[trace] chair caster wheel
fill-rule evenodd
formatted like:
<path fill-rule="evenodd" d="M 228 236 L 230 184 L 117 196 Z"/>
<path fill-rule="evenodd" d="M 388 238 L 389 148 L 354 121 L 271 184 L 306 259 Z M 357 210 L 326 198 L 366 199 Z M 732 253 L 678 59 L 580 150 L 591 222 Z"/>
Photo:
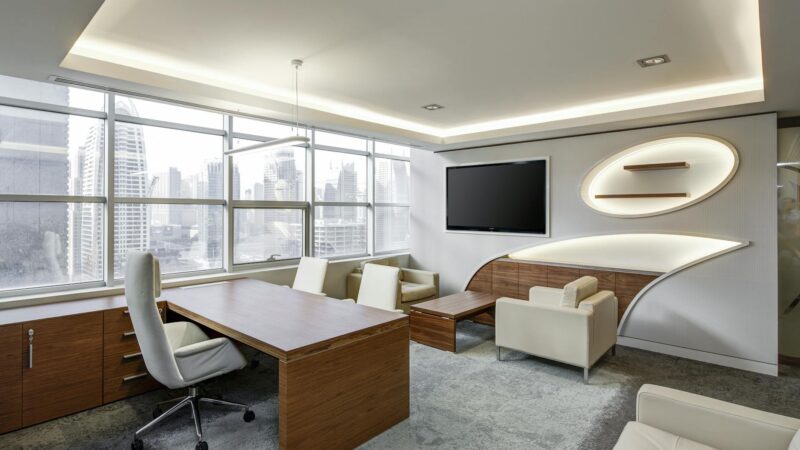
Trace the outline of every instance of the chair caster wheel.
<path fill-rule="evenodd" d="M 142 440 L 135 437 L 131 444 L 131 450 L 143 450 L 144 446 Z"/>
<path fill-rule="evenodd" d="M 163 412 L 161 408 L 159 407 L 155 407 L 152 412 L 152 415 L 153 419 L 154 419 L 160 416 Z"/>
<path fill-rule="evenodd" d="M 208 446 L 207 442 L 203 441 L 199 441 L 196 445 L 195 449 L 198 450 L 208 450 Z"/>
<path fill-rule="evenodd" d="M 244 413 L 243 418 L 243 420 L 246 422 L 251 422 L 255 419 L 255 415 L 253 411 L 252 410 L 248 410 Z"/>

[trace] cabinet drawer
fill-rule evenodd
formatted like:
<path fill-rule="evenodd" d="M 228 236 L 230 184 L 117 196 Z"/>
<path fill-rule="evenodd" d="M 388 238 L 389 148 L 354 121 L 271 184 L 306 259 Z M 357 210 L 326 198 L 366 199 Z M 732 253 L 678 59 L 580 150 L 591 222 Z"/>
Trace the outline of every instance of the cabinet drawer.
<path fill-rule="evenodd" d="M 149 391 L 161 387 L 159 383 L 148 374 L 145 364 L 141 356 L 136 353 L 114 356 L 105 356 L 104 361 L 103 376 L 104 380 L 103 395 L 103 403 L 109 403 L 117 400 Z"/>
<path fill-rule="evenodd" d="M 140 351 L 137 339 L 134 331 L 131 330 L 127 331 L 117 331 L 109 333 L 105 333 L 103 338 L 104 354 L 105 357 L 116 356 L 120 356 L 126 354 L 136 353 Z"/>
<path fill-rule="evenodd" d="M 132 323 L 127 308 L 117 308 L 110 310 L 104 311 L 104 332 L 109 333 L 113 331 L 129 331 L 133 329 Z M 157 304 L 163 321 L 165 318 L 166 306 L 166 302 L 158 302 Z"/>

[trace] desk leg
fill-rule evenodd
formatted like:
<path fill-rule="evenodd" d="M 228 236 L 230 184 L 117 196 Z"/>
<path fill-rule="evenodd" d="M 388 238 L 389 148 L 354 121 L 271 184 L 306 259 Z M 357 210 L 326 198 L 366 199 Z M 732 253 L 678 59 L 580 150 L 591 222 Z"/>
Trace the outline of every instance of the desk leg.
<path fill-rule="evenodd" d="M 356 447 L 405 419 L 409 417 L 409 329 L 407 322 L 403 326 L 298 359 L 279 362 L 279 440 L 281 449 L 348 449 Z"/>
<path fill-rule="evenodd" d="M 411 327 L 411 339 L 419 343 L 446 351 L 456 352 L 456 321 L 448 318 L 441 317 L 412 310 L 410 313 Z"/>

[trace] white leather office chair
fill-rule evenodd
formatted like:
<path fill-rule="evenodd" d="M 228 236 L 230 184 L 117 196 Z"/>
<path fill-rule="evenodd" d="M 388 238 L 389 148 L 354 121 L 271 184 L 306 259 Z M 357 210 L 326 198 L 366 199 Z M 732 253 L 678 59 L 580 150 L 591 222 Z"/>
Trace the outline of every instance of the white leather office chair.
<path fill-rule="evenodd" d="M 154 299 L 160 294 L 160 272 L 157 259 L 149 253 L 131 252 L 128 256 L 125 290 L 126 301 L 136 335 L 147 370 L 158 381 L 170 389 L 189 387 L 189 395 L 161 403 L 177 403 L 161 415 L 159 404 L 154 412 L 154 419 L 135 433 L 131 450 L 140 450 L 144 447 L 140 436 L 158 423 L 185 406 L 190 405 L 198 439 L 196 450 L 206 450 L 208 446 L 203 437 L 199 407 L 200 402 L 240 408 L 244 410 L 244 421 L 251 422 L 255 416 L 247 405 L 198 396 L 197 383 L 245 367 L 246 361 L 233 342 L 226 338 L 210 339 L 196 324 L 189 322 L 176 322 L 163 324 Z"/>
<path fill-rule="evenodd" d="M 396 307 L 400 297 L 400 286 L 399 282 L 400 268 L 375 264 L 366 264 L 364 267 L 357 302 L 358 304 L 386 310 L 394 312 L 404 312 Z M 345 299 L 352 302 L 352 299 Z"/>
<path fill-rule="evenodd" d="M 298 290 L 314 294 L 323 294 L 323 286 L 327 270 L 328 260 L 319 258 L 307 257 L 302 257 L 299 264 L 293 284 L 292 288 Z"/>

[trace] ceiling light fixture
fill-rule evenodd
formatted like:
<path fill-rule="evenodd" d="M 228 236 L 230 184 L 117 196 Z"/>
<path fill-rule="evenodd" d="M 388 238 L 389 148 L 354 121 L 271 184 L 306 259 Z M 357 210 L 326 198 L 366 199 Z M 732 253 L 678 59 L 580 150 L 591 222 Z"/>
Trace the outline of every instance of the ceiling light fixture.
<path fill-rule="evenodd" d="M 643 68 L 651 67 L 668 63 L 671 61 L 667 54 L 660 55 L 644 58 L 637 60 L 637 63 Z"/>
<path fill-rule="evenodd" d="M 430 111 L 434 111 L 439 110 L 444 108 L 444 106 L 437 104 L 430 104 L 422 106 L 422 108 Z"/>
<path fill-rule="evenodd" d="M 299 69 L 302 65 L 303 61 L 299 59 L 292 59 L 291 64 L 295 70 L 294 80 L 295 96 L 294 114 L 295 118 L 295 135 L 255 144 L 248 146 L 224 151 L 227 155 L 262 149 L 281 146 L 302 145 L 308 145 L 309 141 L 308 136 L 299 136 L 299 98 L 298 79 Z"/>

